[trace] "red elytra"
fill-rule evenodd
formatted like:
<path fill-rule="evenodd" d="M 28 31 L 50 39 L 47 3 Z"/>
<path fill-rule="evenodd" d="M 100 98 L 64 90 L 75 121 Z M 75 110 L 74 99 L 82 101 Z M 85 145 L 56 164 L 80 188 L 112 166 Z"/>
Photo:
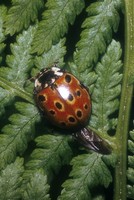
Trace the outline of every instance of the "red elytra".
<path fill-rule="evenodd" d="M 65 129 L 69 129 L 74 131 L 73 135 L 82 145 L 97 152 L 105 154 L 109 154 L 110 152 L 109 148 L 106 142 L 103 140 L 95 133 L 89 129 L 86 129 L 85 127 L 89 119 L 91 112 L 91 99 L 89 93 L 87 89 L 76 77 L 69 73 L 57 67 L 56 63 L 49 69 L 45 69 L 41 70 L 39 74 L 35 77 L 34 97 L 37 105 L 39 109 L 50 122 L 56 126 Z"/>
<path fill-rule="evenodd" d="M 55 81 L 52 85 L 40 90 L 36 96 L 36 101 L 38 106 L 45 114 L 50 121 L 55 125 L 61 128 L 70 129 L 77 129 L 86 125 L 90 115 L 91 111 L 91 100 L 89 94 L 87 90 L 72 74 L 66 72 L 56 80 Z"/>

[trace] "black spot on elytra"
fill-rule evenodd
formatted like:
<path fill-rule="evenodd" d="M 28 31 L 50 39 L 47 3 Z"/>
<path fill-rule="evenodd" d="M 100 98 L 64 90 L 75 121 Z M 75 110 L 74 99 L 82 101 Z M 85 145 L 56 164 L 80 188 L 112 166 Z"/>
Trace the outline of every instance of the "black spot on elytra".
<path fill-rule="evenodd" d="M 55 115 L 55 111 L 53 110 L 51 110 L 49 111 L 51 115 Z"/>
<path fill-rule="evenodd" d="M 72 116 L 71 116 L 68 118 L 69 122 L 74 123 L 75 122 L 75 118 Z"/>
<path fill-rule="evenodd" d="M 88 105 L 86 104 L 85 103 L 84 107 L 87 111 L 88 108 Z"/>
<path fill-rule="evenodd" d="M 65 77 L 65 81 L 68 83 L 72 82 L 71 81 L 71 76 L 67 74 Z"/>
<path fill-rule="evenodd" d="M 55 105 L 60 111 L 62 108 L 62 104 L 60 102 L 56 102 Z"/>
<path fill-rule="evenodd" d="M 78 110 L 77 113 L 76 113 L 78 118 L 81 118 L 82 116 L 82 111 L 80 110 Z"/>
<path fill-rule="evenodd" d="M 77 97 L 78 95 L 80 98 L 81 94 L 80 90 L 77 90 L 76 95 L 77 93 Z"/>
<path fill-rule="evenodd" d="M 71 94 L 69 94 L 68 99 L 69 101 L 73 101 L 73 95 Z"/>
<path fill-rule="evenodd" d="M 46 101 L 46 100 L 45 96 L 41 95 L 39 95 L 38 100 L 42 102 L 45 101 Z"/>

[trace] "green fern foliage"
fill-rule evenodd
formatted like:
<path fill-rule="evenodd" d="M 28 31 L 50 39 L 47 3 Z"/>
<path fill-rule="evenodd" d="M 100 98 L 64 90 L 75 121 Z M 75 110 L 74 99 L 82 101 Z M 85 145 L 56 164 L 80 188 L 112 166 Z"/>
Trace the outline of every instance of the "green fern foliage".
<path fill-rule="evenodd" d="M 1 9 L 0 16 L 0 41 L 1 43 L 4 39 L 5 38 L 3 26 L 4 22 L 4 18 L 6 15 L 7 8 L 4 6 L 0 6 L 0 11 Z"/>
<path fill-rule="evenodd" d="M 96 186 L 101 185 L 105 187 L 109 187 L 108 186 L 112 180 L 111 174 L 110 173 L 107 167 L 101 158 L 101 155 L 95 154 L 93 153 L 92 155 L 88 154 L 79 155 L 72 160 L 71 163 L 73 166 L 72 172 L 70 174 L 70 179 L 67 180 L 63 185 L 63 189 L 61 193 L 61 196 L 57 199 L 61 200 L 65 199 L 64 200 L 68 199 L 72 200 L 74 199 L 83 200 L 87 200 L 92 199 L 91 197 L 91 193 L 88 188 L 93 188 Z M 97 190 L 96 193 L 97 195 Z"/>
<path fill-rule="evenodd" d="M 128 13 L 122 6 L 126 0 L 97 0 L 93 1 L 75 0 L 14 0 L 10 1 L 0 1 L 0 123 L 0 199 L 5 200 L 31 200 L 35 199 L 40 200 L 91 200 L 117 200 L 115 199 L 126 200 L 123 191 L 128 188 L 128 198 L 133 199 L 134 193 L 134 160 L 133 156 L 134 150 L 134 131 L 130 132 L 128 144 L 129 148 L 128 153 L 128 170 L 124 172 L 122 166 L 126 166 L 126 155 L 122 154 L 122 150 L 126 148 L 125 145 L 127 141 L 121 141 L 121 134 L 121 123 L 125 121 L 126 117 L 127 103 L 127 95 L 122 102 L 122 97 L 124 93 L 133 83 L 134 74 L 131 70 L 123 69 L 124 44 L 122 35 L 124 35 L 121 25 L 124 24 L 123 11 Z M 72 137 L 72 130 L 62 130 L 53 126 L 39 111 L 35 102 L 33 93 L 34 83 L 31 82 L 36 76 L 42 68 L 50 68 L 54 63 L 58 63 L 57 65 L 63 69 L 69 71 L 75 76 L 86 86 L 89 91 L 92 102 L 92 110 L 88 125 L 92 129 L 112 146 L 112 153 L 109 155 L 101 155 L 83 147 Z M 133 49 L 133 18 L 128 21 L 132 23 L 130 28 L 131 36 L 131 49 L 131 53 Z M 125 57 L 131 60 L 130 65 L 133 69 L 133 55 Z M 75 110 L 75 104 L 70 108 Z M 126 173 L 128 180 L 126 187 Z M 131 12 L 129 12 L 128 18 L 131 16 Z M 114 136 L 109 135 L 114 132 Z M 131 75 L 126 78 L 127 74 Z M 129 52 L 126 48 L 125 52 Z M 128 37 L 129 33 L 126 31 Z M 133 122 L 133 115 L 131 119 Z"/>
<path fill-rule="evenodd" d="M 42 135 L 44 136 L 37 137 L 35 141 L 37 142 L 37 147 L 33 152 L 31 155 L 31 159 L 29 161 L 26 166 L 28 170 L 33 170 L 33 171 L 37 169 L 44 169 L 45 174 L 47 174 L 49 180 L 51 181 L 53 177 L 53 175 L 58 173 L 62 165 L 69 164 L 69 163 L 72 157 L 72 151 L 68 144 L 69 138 L 64 136 L 58 135 Z"/>
<path fill-rule="evenodd" d="M 64 0 L 66 1 L 58 0 L 48 0 L 46 4 L 47 9 L 43 14 L 43 18 L 41 22 L 40 21 L 39 26 L 34 38 L 34 42 L 32 48 L 32 52 L 38 52 L 36 53 L 41 54 L 45 51 L 46 52 L 51 48 L 52 44 L 54 44 L 58 42 L 60 38 L 64 36 L 68 29 L 69 24 L 73 24 L 74 21 L 76 16 L 77 15 L 81 12 L 84 6 L 84 1 L 82 0 Z"/>
<path fill-rule="evenodd" d="M 89 87 L 89 93 L 92 94 L 96 80 L 97 80 L 97 75 L 95 71 L 90 71 L 88 67 L 85 71 L 84 71 L 81 73 L 79 73 L 78 69 L 79 67 L 83 68 L 83 64 L 82 66 L 79 65 L 77 66 L 74 61 L 72 64 L 72 62 L 68 65 L 70 65 L 71 72 L 77 77 L 79 78 L 82 83 L 84 83 L 84 84 L 88 89 Z"/>
<path fill-rule="evenodd" d="M 37 56 L 35 57 L 34 62 L 35 68 L 32 69 L 32 75 L 35 76 L 36 76 L 36 75 L 39 71 L 40 70 L 43 68 L 48 67 L 53 65 L 53 63 L 58 62 L 59 67 L 60 66 L 63 66 L 64 63 L 63 58 L 65 56 L 66 52 L 65 42 L 65 38 L 61 39 L 57 44 L 51 46 L 53 47 L 46 53 L 43 53 L 41 56 Z"/>
<path fill-rule="evenodd" d="M 22 0 L 24 1 L 16 0 L 12 0 L 12 6 L 9 8 L 5 21 L 6 34 L 14 35 L 13 34 L 20 31 L 24 28 L 26 28 L 25 29 L 29 27 L 31 21 L 34 22 L 38 17 L 38 10 L 40 10 L 43 6 L 43 0 Z"/>
<path fill-rule="evenodd" d="M 0 54 L 1 55 L 3 50 L 4 50 L 5 44 L 3 42 L 5 39 L 4 31 L 3 26 L 4 22 L 4 18 L 6 15 L 7 8 L 4 6 L 0 6 L 0 12 L 1 10 L 0 15 Z M 0 64 L 2 60 L 2 57 L 0 56 Z"/>
<path fill-rule="evenodd" d="M 2 131 L 3 134 L 0 135 L 0 158 L 1 162 L 0 165 L 0 169 L 3 169 L 7 164 L 12 162 L 15 158 L 18 153 L 21 154 L 24 152 L 27 147 L 27 143 L 34 137 L 34 130 L 35 122 L 38 122 L 40 118 L 38 112 L 36 108 L 31 104 L 19 102 L 17 103 L 16 104 L 16 109 L 17 109 L 19 113 L 14 114 L 9 118 L 9 122 L 11 122 L 3 128 Z M 31 112 L 32 109 L 32 114 Z"/>
<path fill-rule="evenodd" d="M 134 199 L 134 130 L 130 132 L 130 140 L 128 142 L 128 150 L 130 151 L 130 155 L 128 157 L 128 168 L 127 175 L 129 185 L 128 183 L 127 187 L 128 191 L 128 196 L 130 199 Z"/>
<path fill-rule="evenodd" d="M 0 178 L 0 198 L 1 200 L 12 199 L 20 199 L 21 197 L 21 191 L 20 186 L 22 183 L 22 177 L 24 170 L 23 163 L 23 159 L 21 158 L 17 158 L 14 163 L 12 163 L 5 168 L 5 169 L 1 171 Z"/>
<path fill-rule="evenodd" d="M 36 169 L 35 173 L 32 174 L 32 176 L 29 181 L 24 187 L 24 192 L 22 194 L 22 198 L 25 200 L 32 200 L 32 199 L 36 200 L 40 199 L 38 200 L 47 200 L 51 199 L 49 197 L 48 190 L 49 192 L 49 185 L 47 183 L 47 176 L 44 175 L 42 171 L 43 170 L 39 170 L 37 171 Z"/>
<path fill-rule="evenodd" d="M 121 90 L 121 85 L 122 75 L 120 74 L 120 70 L 122 66 L 122 64 L 120 60 L 121 55 L 121 51 L 120 44 L 116 42 L 115 43 L 114 39 L 108 47 L 106 54 L 102 57 L 101 62 L 97 64 L 95 71 L 98 76 L 92 96 L 93 104 L 93 110 L 90 122 L 91 127 L 96 127 L 103 132 L 106 132 L 111 129 L 115 129 L 116 123 L 117 125 L 117 119 L 115 118 L 111 118 L 110 120 L 110 115 L 111 115 L 118 109 L 119 109 L 119 97 Z"/>
<path fill-rule="evenodd" d="M 23 88 L 24 83 L 25 83 L 28 76 L 27 74 L 28 70 L 32 67 L 33 64 L 32 55 L 30 55 L 30 47 L 33 37 L 35 31 L 35 27 L 28 27 L 30 28 L 26 31 L 25 31 L 17 37 L 17 42 L 15 43 L 10 45 L 11 50 L 12 54 L 11 55 L 7 55 L 6 60 L 7 67 L 2 67 L 0 68 L 1 86 L 7 90 L 9 94 L 7 97 L 6 102 L 8 98 L 9 100 L 9 97 L 20 96 L 23 98 L 23 97 L 29 101 L 31 102 L 31 95 L 26 93 Z"/>
<path fill-rule="evenodd" d="M 22 31 L 24 32 L 18 36 L 16 40 L 17 40 L 17 42 L 13 44 L 10 45 L 11 53 L 12 53 L 11 55 L 7 55 L 6 59 L 6 63 L 8 67 L 2 67 L 0 70 L 0 74 L 2 78 L 7 77 L 8 77 L 8 80 L 16 83 L 17 80 L 17 84 L 22 85 L 26 79 L 27 78 L 26 73 L 28 71 L 32 64 L 32 57 L 30 54 L 30 47 L 33 37 L 35 29 L 35 27 L 28 27 L 30 28 L 26 31 Z M 27 67 L 27 68 L 25 67 L 26 65 Z"/>
<path fill-rule="evenodd" d="M 74 56 L 75 61 L 78 66 L 78 72 L 82 71 L 82 72 L 86 70 L 87 66 L 92 67 L 93 67 L 93 64 L 97 62 L 99 55 L 105 52 L 107 44 L 111 42 L 113 30 L 116 32 L 118 27 L 119 21 L 119 13 L 118 15 L 119 3 L 116 1 L 103 0 L 105 1 L 101 1 L 94 3 L 87 8 L 88 18 L 86 18 L 82 25 L 83 30 L 81 34 L 81 39 L 77 44 L 77 51 Z"/>
<path fill-rule="evenodd" d="M 0 98 L 0 116 L 4 115 L 2 114 L 5 113 L 5 106 L 9 104 L 9 101 L 11 103 L 14 97 L 11 95 L 9 91 L 5 90 L 2 88 L 0 88 L 0 95 L 1 93 Z"/>

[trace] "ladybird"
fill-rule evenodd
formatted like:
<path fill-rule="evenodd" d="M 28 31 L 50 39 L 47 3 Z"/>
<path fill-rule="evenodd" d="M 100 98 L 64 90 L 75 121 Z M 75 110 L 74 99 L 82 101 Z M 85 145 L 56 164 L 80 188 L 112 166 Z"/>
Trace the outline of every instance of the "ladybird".
<path fill-rule="evenodd" d="M 50 68 L 46 68 L 41 70 L 34 79 L 35 84 L 33 94 L 34 92 L 34 98 L 38 108 L 51 123 L 56 126 L 63 129 L 69 129 L 73 131 L 73 136 L 83 145 L 88 148 L 98 152 L 107 154 L 109 151 L 107 147 L 99 136 L 92 131 L 86 128 L 87 123 L 89 119 L 91 112 L 91 98 L 87 88 L 72 74 L 58 67 L 56 63 Z"/>

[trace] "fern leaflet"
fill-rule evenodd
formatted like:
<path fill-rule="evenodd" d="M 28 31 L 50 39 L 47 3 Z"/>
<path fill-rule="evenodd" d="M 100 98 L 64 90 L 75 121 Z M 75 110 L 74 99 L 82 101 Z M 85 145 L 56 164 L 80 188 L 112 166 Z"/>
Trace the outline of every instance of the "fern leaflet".
<path fill-rule="evenodd" d="M 54 173 L 58 173 L 58 172 L 62 165 L 68 164 L 72 156 L 72 152 L 71 149 L 68 144 L 68 136 L 66 139 L 64 136 L 46 135 L 42 135 L 44 136 L 37 137 L 35 141 L 37 142 L 37 149 L 34 150 L 31 156 L 31 160 L 26 164 L 27 169 L 31 171 L 31 170 L 35 171 L 34 170 L 42 168 L 44 169 L 45 174 L 49 175 L 48 176 L 49 181 L 52 180 L 53 174 Z M 28 171 L 28 175 L 29 177 L 29 173 Z M 65 155 L 67 156 L 64 156 Z"/>
<path fill-rule="evenodd" d="M 2 42 L 5 40 L 4 29 L 3 30 L 4 19 L 6 15 L 6 12 L 7 10 L 5 6 L 0 6 L 0 12 L 1 10 L 0 15 L 0 54 L 1 56 L 2 51 L 4 50 L 5 44 Z M 0 61 L 1 62 L 2 61 L 2 57 L 0 56 Z"/>
<path fill-rule="evenodd" d="M 0 198 L 1 200 L 12 199 L 20 199 L 21 195 L 21 190 L 20 186 L 22 183 L 22 177 L 24 170 L 23 163 L 23 159 L 21 158 L 17 158 L 14 163 L 13 163 L 9 165 L 3 170 L 1 171 L 0 178 Z"/>
<path fill-rule="evenodd" d="M 49 197 L 48 190 L 49 192 L 49 185 L 47 183 L 47 177 L 43 174 L 42 170 L 36 170 L 32 175 L 30 178 L 29 182 L 23 186 L 24 188 L 23 187 L 24 192 L 22 193 L 23 199 L 24 200 L 34 199 L 36 200 L 40 199 L 38 200 L 47 200 L 51 199 Z"/>
<path fill-rule="evenodd" d="M 64 62 L 63 63 L 63 58 L 66 52 L 65 42 L 65 38 L 63 39 L 62 39 L 56 44 L 51 46 L 53 47 L 46 53 L 44 53 L 40 56 L 36 56 L 34 60 L 34 65 L 35 63 L 36 68 L 33 68 L 32 71 L 31 75 L 34 76 L 36 76 L 41 69 L 44 68 L 52 66 L 54 62 L 55 63 L 57 61 L 59 66 L 62 66 Z"/>
<path fill-rule="evenodd" d="M 87 70 L 86 68 L 84 72 L 80 73 L 79 72 L 77 69 L 79 67 L 74 63 L 70 63 L 70 68 L 72 73 L 81 80 L 82 83 L 89 88 L 89 93 L 92 94 L 94 87 L 94 85 L 96 81 L 98 76 L 97 76 L 96 72 L 92 71 L 90 73 L 88 67 Z"/>
<path fill-rule="evenodd" d="M 5 106 L 9 104 L 9 101 L 11 103 L 14 97 L 13 97 L 9 91 L 5 90 L 2 88 L 0 88 L 0 116 L 4 115 L 2 114 L 5 113 Z"/>
<path fill-rule="evenodd" d="M 93 106 L 93 110 L 92 115 L 90 120 L 90 124 L 92 127 L 96 127 L 102 131 L 102 132 L 106 132 L 111 129 L 114 129 L 116 125 L 117 121 L 115 118 L 110 118 L 109 116 L 116 111 L 119 107 L 119 100 L 118 98 L 120 94 L 121 90 L 121 85 L 120 83 L 122 78 L 122 74 L 120 74 L 120 70 L 122 65 L 121 60 L 120 62 L 121 51 L 119 43 L 118 43 L 113 40 L 109 46 L 106 53 L 102 58 L 101 63 L 98 63 L 96 67 L 96 73 L 98 76 L 97 82 L 95 83 L 95 87 L 92 96 Z"/>
<path fill-rule="evenodd" d="M 39 24 L 39 26 L 34 38 L 34 40 L 32 50 L 33 53 L 38 52 L 36 53 L 41 54 L 45 51 L 46 52 L 51 48 L 52 44 L 53 44 L 57 43 L 60 39 L 61 36 L 62 38 L 67 31 L 68 29 L 68 24 L 73 24 L 74 21 L 77 14 L 79 14 L 82 10 L 84 6 L 84 1 L 82 0 L 55 0 L 48 0 L 46 5 L 47 9 L 43 14 L 43 19 Z"/>
<path fill-rule="evenodd" d="M 118 9 L 121 9 L 121 2 L 118 3 L 115 1 L 104 0 L 104 1 L 95 2 L 87 8 L 87 11 L 89 16 L 84 22 L 82 25 L 83 30 L 81 34 L 81 38 L 79 42 L 77 44 L 77 50 L 75 54 L 74 53 L 74 58 L 75 62 L 78 67 L 78 71 L 83 73 L 86 69 L 88 65 L 89 67 L 88 71 L 91 71 L 91 67 L 97 62 L 99 55 L 104 53 L 106 49 L 107 43 L 108 45 L 111 41 L 112 37 L 112 30 L 117 31 L 118 26 L 119 22 L 119 18 Z"/>
<path fill-rule="evenodd" d="M 0 158 L 1 162 L 0 165 L 0 169 L 3 169 L 7 164 L 12 162 L 15 158 L 17 154 L 17 153 L 22 154 L 26 148 L 27 146 L 28 141 L 29 141 L 33 138 L 34 134 L 34 131 L 32 131 L 36 122 L 40 119 L 37 109 L 32 105 L 27 103 L 18 103 L 20 102 L 16 103 L 16 107 L 20 114 L 18 113 L 11 115 L 11 117 L 9 119 L 11 124 L 6 125 L 2 130 L 3 132 L 4 133 L 0 135 Z M 32 114 L 31 112 L 32 109 Z"/>
<path fill-rule="evenodd" d="M 71 163 L 73 166 L 73 168 L 70 175 L 70 179 L 66 180 L 63 184 L 64 189 L 62 190 L 61 195 L 62 196 L 59 196 L 58 200 L 65 200 L 69 199 L 71 200 L 75 199 L 82 200 L 87 200 L 92 199 L 91 196 L 89 189 L 90 187 L 90 189 L 96 186 L 101 185 L 105 187 L 109 187 L 108 186 L 112 180 L 111 174 L 110 173 L 107 167 L 103 161 L 102 162 L 101 155 L 99 155 L 94 153 L 92 154 L 86 154 L 80 155 L 74 158 L 73 159 Z"/>
<path fill-rule="evenodd" d="M 6 64 L 7 62 L 8 67 L 1 67 L 0 70 L 0 86 L 10 92 L 10 96 L 14 98 L 14 96 L 19 96 L 23 98 L 29 100 L 27 101 L 32 102 L 31 98 L 31 94 L 28 94 L 24 91 L 23 86 L 28 76 L 27 71 L 32 67 L 33 63 L 33 58 L 30 54 L 31 44 L 36 27 L 28 27 L 30 28 L 26 31 L 25 31 L 17 37 L 17 43 L 11 44 L 11 49 L 12 55 L 8 55 L 6 59 Z"/>
<path fill-rule="evenodd" d="M 43 0 L 22 0 L 24 1 L 16 0 L 12 0 L 12 6 L 8 11 L 6 18 L 5 26 L 6 30 L 6 34 L 8 34 L 12 35 L 17 32 L 18 32 L 24 28 L 26 28 L 25 29 L 29 27 L 31 20 L 33 23 L 36 19 L 37 21 L 38 14 L 38 10 L 40 10 L 43 6 Z"/>
<path fill-rule="evenodd" d="M 128 148 L 131 154 L 131 155 L 128 156 L 128 167 L 127 176 L 129 183 L 127 186 L 127 190 L 128 196 L 130 199 L 134 199 L 134 130 L 130 132 L 130 140 L 128 142 Z"/>

